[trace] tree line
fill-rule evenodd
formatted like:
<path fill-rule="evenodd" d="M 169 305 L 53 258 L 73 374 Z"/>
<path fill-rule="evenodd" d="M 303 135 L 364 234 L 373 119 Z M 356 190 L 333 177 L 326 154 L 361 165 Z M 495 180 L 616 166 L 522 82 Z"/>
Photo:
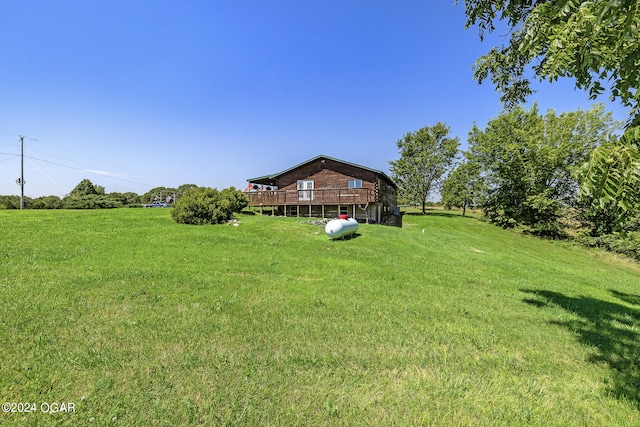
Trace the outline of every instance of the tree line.
<path fill-rule="evenodd" d="M 174 207 L 171 212 L 172 219 L 178 223 L 199 225 L 208 224 L 219 224 L 228 221 L 232 216 L 234 212 L 241 212 L 248 204 L 248 199 L 244 192 L 231 187 L 219 191 L 213 188 L 199 187 L 194 184 L 185 184 L 175 188 L 157 187 L 142 195 L 131 192 L 121 193 L 106 193 L 104 187 L 95 185 L 88 179 L 83 179 L 66 197 L 51 196 L 24 199 L 24 207 L 28 209 L 101 209 L 131 207 L 140 207 L 145 204 L 161 201 L 172 203 Z M 20 196 L 0 196 L 0 209 L 20 209 Z"/>
<path fill-rule="evenodd" d="M 29 209 L 95 209 L 129 207 L 139 207 L 143 204 L 151 203 L 155 201 L 167 201 L 168 196 L 171 203 L 191 189 L 199 188 L 194 184 L 184 184 L 176 188 L 164 187 L 156 187 L 141 195 L 134 192 L 116 192 L 106 193 L 105 188 L 99 185 L 95 185 L 88 179 L 82 179 L 71 192 L 62 198 L 54 195 L 32 198 L 24 196 L 24 208 Z M 0 209 L 20 209 L 20 197 L 12 195 L 0 196 Z"/>
<path fill-rule="evenodd" d="M 582 243 L 620 252 L 640 260 L 640 203 L 628 203 L 638 198 L 640 187 L 626 188 L 627 204 L 623 206 L 617 199 L 602 198 L 602 187 L 608 185 L 606 179 L 593 179 L 594 156 L 602 156 L 601 148 L 619 145 L 622 123 L 616 122 L 602 104 L 595 104 L 591 109 L 557 114 L 553 109 L 541 114 L 536 104 L 528 109 L 518 106 L 506 111 L 488 122 L 484 129 L 474 125 L 468 135 L 468 150 L 459 151 L 459 139 L 449 137 L 449 126 L 440 122 L 407 134 L 397 142 L 400 158 L 390 162 L 391 175 L 398 185 L 400 202 L 421 206 L 425 214 L 428 196 L 439 190 L 442 206 L 460 208 L 464 216 L 468 208 L 479 209 L 487 221 L 496 225 L 547 238 L 574 239 Z M 603 163 L 614 166 L 620 159 L 613 156 L 604 159 Z"/>
<path fill-rule="evenodd" d="M 466 27 L 477 26 L 481 41 L 498 27 L 507 28 L 504 45 L 491 47 L 474 65 L 474 77 L 478 82 L 491 81 L 505 106 L 505 111 L 489 122 L 486 128 L 473 127 L 468 136 L 469 149 L 457 158 L 459 141 L 448 137 L 448 128 L 441 123 L 408 134 L 397 142 L 401 158 L 391 162 L 391 171 L 400 188 L 399 196 L 406 201 L 422 204 L 424 213 L 426 198 L 435 190 L 440 189 L 443 203 L 449 207 L 479 207 L 488 221 L 503 227 L 516 228 L 539 236 L 571 238 L 592 246 L 599 246 L 640 258 L 640 75 L 637 71 L 640 52 L 640 12 L 635 1 L 456 0 L 464 5 L 467 18 Z M 600 104 L 589 110 L 557 114 L 552 110 L 541 115 L 536 106 L 526 109 L 521 106 L 533 93 L 532 80 L 554 82 L 560 78 L 573 78 L 577 89 L 587 91 L 593 100 L 607 92 L 609 99 L 619 101 L 629 109 L 629 117 L 625 124 L 615 122 Z"/>

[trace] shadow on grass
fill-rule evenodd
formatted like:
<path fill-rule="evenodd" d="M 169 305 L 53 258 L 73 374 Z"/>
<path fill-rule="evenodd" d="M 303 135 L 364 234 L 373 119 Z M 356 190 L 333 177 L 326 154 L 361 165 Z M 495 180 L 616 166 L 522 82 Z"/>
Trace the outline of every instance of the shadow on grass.
<path fill-rule="evenodd" d="M 350 240 L 355 239 L 361 236 L 361 234 L 357 233 L 355 233 L 350 235 L 335 239 L 329 239 L 332 241 L 346 241 Z"/>
<path fill-rule="evenodd" d="M 610 290 L 611 293 L 616 297 L 630 304 L 640 306 L 640 295 L 628 294 L 620 292 L 614 290 Z"/>
<path fill-rule="evenodd" d="M 592 357 L 590 361 L 594 363 L 605 363 L 613 370 L 611 390 L 616 397 L 631 400 L 640 408 L 640 327 L 640 310 L 617 303 L 605 301 L 583 296 L 571 297 L 555 292 L 540 290 L 522 290 L 531 295 L 530 299 L 525 297 L 524 302 L 537 307 L 557 306 L 578 316 L 577 320 L 551 321 L 552 324 L 566 328 L 577 335 L 581 343 L 598 349 L 599 354 Z M 640 296 L 621 293 L 611 290 L 613 296 L 625 302 L 636 305 L 640 302 Z"/>

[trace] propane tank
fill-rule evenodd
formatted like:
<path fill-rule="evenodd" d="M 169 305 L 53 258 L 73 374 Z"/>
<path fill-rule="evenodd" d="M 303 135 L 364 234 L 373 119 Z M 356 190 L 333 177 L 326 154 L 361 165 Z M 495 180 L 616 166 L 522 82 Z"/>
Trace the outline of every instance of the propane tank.
<path fill-rule="evenodd" d="M 358 222 L 354 218 L 350 218 L 346 219 L 339 218 L 330 221 L 326 224 L 325 229 L 326 234 L 332 239 L 336 239 L 354 234 L 358 228 Z"/>

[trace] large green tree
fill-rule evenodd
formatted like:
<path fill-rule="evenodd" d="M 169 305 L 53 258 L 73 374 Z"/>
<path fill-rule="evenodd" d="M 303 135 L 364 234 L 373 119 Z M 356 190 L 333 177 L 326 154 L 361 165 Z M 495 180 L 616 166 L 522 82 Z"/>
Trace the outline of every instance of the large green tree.
<path fill-rule="evenodd" d="M 491 48 L 489 52 L 478 59 L 475 68 L 475 78 L 481 82 L 489 77 L 500 93 L 505 104 L 514 106 L 522 102 L 532 93 L 530 79 L 531 74 L 540 80 L 554 81 L 561 77 L 573 78 L 577 87 L 588 91 L 592 97 L 596 97 L 608 87 L 610 97 L 621 101 L 630 108 L 630 117 L 639 124 L 640 74 L 637 70 L 640 65 L 640 6 L 636 0 L 464 0 L 467 18 L 467 27 L 478 25 L 482 39 L 486 32 L 494 32 L 498 20 L 508 27 L 508 44 Z"/>
<path fill-rule="evenodd" d="M 398 186 L 400 198 L 412 203 L 420 203 L 422 207 L 422 213 L 426 213 L 426 203 L 428 198 L 441 182 L 442 178 L 452 164 L 458 152 L 459 139 L 449 137 L 450 129 L 446 124 L 439 122 L 432 126 L 426 126 L 414 132 L 409 132 L 401 139 L 396 142 L 400 155 L 400 159 L 390 162 L 390 169 L 394 180 Z"/>
<path fill-rule="evenodd" d="M 442 186 L 441 193 L 442 198 L 441 202 L 448 210 L 452 207 L 457 207 L 463 209 L 463 217 L 468 207 L 474 207 L 480 204 L 481 198 L 484 192 L 484 188 L 482 182 L 480 174 L 480 166 L 476 163 L 467 161 L 458 165 L 454 170 L 449 173 Z"/>
<path fill-rule="evenodd" d="M 501 94 L 501 100 L 510 108 L 522 102 L 532 93 L 531 77 L 552 82 L 561 77 L 573 78 L 577 87 L 587 91 L 593 99 L 607 90 L 611 100 L 618 100 L 630 109 L 624 137 L 617 143 L 608 144 L 593 152 L 583 172 L 583 194 L 594 199 L 594 209 L 615 209 L 621 219 L 640 212 L 639 194 L 640 188 L 640 89 L 640 3 L 635 0 L 464 0 L 467 18 L 467 27 L 478 25 L 481 39 L 488 33 L 494 31 L 499 22 L 507 27 L 507 43 L 492 48 L 476 62 L 474 76 L 480 83 L 489 78 Z"/>
<path fill-rule="evenodd" d="M 551 235 L 558 231 L 557 219 L 560 207 L 574 205 L 577 199 L 579 185 L 575 175 L 577 168 L 584 163 L 593 149 L 615 139 L 616 124 L 609 113 L 605 113 L 603 105 L 599 104 L 586 111 L 557 114 L 551 110 L 544 115 L 540 114 L 536 106 L 526 110 L 519 106 L 490 121 L 484 130 L 474 126 L 469 136 L 469 158 L 480 166 L 487 193 L 482 205 L 485 215 L 493 222 L 503 226 L 523 225 L 536 234 Z"/>

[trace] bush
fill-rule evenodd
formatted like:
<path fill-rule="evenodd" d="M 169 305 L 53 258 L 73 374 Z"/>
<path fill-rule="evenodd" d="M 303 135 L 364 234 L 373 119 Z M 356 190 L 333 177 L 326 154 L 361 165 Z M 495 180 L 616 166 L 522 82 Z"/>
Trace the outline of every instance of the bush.
<path fill-rule="evenodd" d="M 523 205 L 525 214 L 523 224 L 523 230 L 528 233 L 542 237 L 551 238 L 564 238 L 565 234 L 562 229 L 559 221 L 560 217 L 560 203 L 549 196 L 547 191 L 543 193 L 528 197 Z"/>
<path fill-rule="evenodd" d="M 248 205 L 248 199 L 244 193 L 232 187 L 219 191 L 215 189 L 203 187 L 198 187 L 187 191 L 178 201 L 173 209 L 171 214 L 174 221 L 184 224 L 218 224 L 223 223 L 229 220 L 234 212 L 239 212 Z"/>
<path fill-rule="evenodd" d="M 229 201 L 232 212 L 241 212 L 244 208 L 248 206 L 248 199 L 244 192 L 238 190 L 233 187 L 228 187 L 230 188 L 223 189 L 220 193 L 223 198 L 224 199 Z"/>
<path fill-rule="evenodd" d="M 587 246 L 603 248 L 603 249 L 621 254 L 634 259 L 640 262 L 640 232 L 634 231 L 633 232 L 623 233 L 615 233 L 596 236 L 591 236 L 588 232 L 580 234 L 576 238 L 577 241 Z"/>
<path fill-rule="evenodd" d="M 0 196 L 0 204 L 4 206 L 6 210 L 7 209 L 20 209 L 20 196 Z M 29 197 L 24 197 L 24 208 L 28 208 L 30 201 Z"/>
<path fill-rule="evenodd" d="M 33 199 L 31 206 L 32 209 L 60 209 L 63 205 L 63 201 L 57 196 L 45 196 Z"/>
<path fill-rule="evenodd" d="M 92 194 L 78 197 L 68 197 L 63 200 L 63 208 L 68 209 L 93 209 L 116 208 L 122 207 L 121 203 L 108 197 L 109 196 Z"/>

